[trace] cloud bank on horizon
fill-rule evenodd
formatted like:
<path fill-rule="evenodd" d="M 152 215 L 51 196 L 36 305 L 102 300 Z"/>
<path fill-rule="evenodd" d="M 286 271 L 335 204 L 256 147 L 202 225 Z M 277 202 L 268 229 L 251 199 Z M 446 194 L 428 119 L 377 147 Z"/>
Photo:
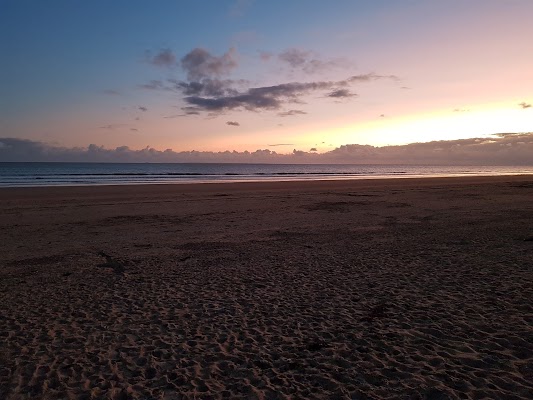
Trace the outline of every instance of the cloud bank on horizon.
<path fill-rule="evenodd" d="M 10 138 L 0 138 L 0 160 L 12 162 L 26 162 L 30 161 L 53 162 L 170 162 L 188 163 L 192 162 L 273 163 L 327 163 L 382 164 L 441 165 L 530 165 L 533 158 L 533 132 L 528 133 L 500 133 L 488 138 L 477 138 L 406 144 L 408 145 L 379 147 L 353 144 L 341 146 L 325 153 L 318 154 L 315 147 L 305 151 L 294 149 L 290 154 L 283 154 L 267 149 L 260 149 L 252 152 L 224 151 L 223 152 L 158 150 L 149 146 L 139 150 L 132 150 L 127 145 L 111 149 L 92 144 L 87 147 L 66 148 L 29 140 Z M 270 144 L 269 147 L 282 146 L 289 146 L 293 144 Z"/>

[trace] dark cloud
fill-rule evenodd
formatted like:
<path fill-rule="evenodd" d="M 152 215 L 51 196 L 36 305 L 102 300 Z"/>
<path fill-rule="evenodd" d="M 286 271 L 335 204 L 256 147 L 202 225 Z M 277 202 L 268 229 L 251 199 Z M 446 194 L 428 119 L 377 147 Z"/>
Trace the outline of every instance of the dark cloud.
<path fill-rule="evenodd" d="M 195 48 L 187 54 L 181 59 L 181 65 L 187 74 L 188 81 L 199 81 L 205 78 L 217 78 L 228 74 L 238 66 L 236 49 L 232 48 L 226 53 L 219 57 L 211 55 L 207 50 L 200 48 Z"/>
<path fill-rule="evenodd" d="M 377 147 L 366 145 L 350 144 L 341 146 L 325 153 L 319 154 L 311 150 L 307 152 L 295 149 L 289 154 L 281 154 L 268 150 L 264 150 L 237 152 L 233 151 L 211 152 L 159 150 L 148 147 L 138 150 L 132 150 L 125 146 L 109 149 L 92 144 L 87 147 L 67 148 L 49 145 L 45 143 L 13 138 L 0 138 L 0 161 L 22 161 L 121 162 L 261 162 L 284 163 L 300 162 L 307 163 L 330 163 L 444 165 L 530 165 L 533 158 L 533 132 L 529 133 L 501 133 L 490 137 L 419 143 L 413 143 L 405 145 Z M 278 143 L 267 146 L 295 146 L 289 143 Z"/>
<path fill-rule="evenodd" d="M 282 98 L 295 99 L 299 96 L 306 94 L 313 91 L 326 90 L 338 85 L 345 84 L 341 82 L 321 81 L 315 82 L 296 82 L 253 88 L 249 89 L 249 94 L 257 96 L 264 96 L 278 98 Z"/>
<path fill-rule="evenodd" d="M 293 149 L 292 155 L 295 156 L 299 157 L 303 157 L 308 154 L 310 153 L 305 152 L 305 151 Z"/>
<path fill-rule="evenodd" d="M 289 110 L 287 111 L 278 113 L 278 116 L 284 117 L 289 116 L 299 115 L 303 115 L 307 114 L 307 112 L 300 110 Z"/>
<path fill-rule="evenodd" d="M 528 103 L 524 102 L 520 103 L 519 102 L 519 106 L 523 109 L 526 109 L 532 107 L 532 105 Z"/>
<path fill-rule="evenodd" d="M 380 117 L 381 118 L 385 118 L 386 117 L 385 114 L 380 114 L 379 118 Z"/>
<path fill-rule="evenodd" d="M 351 92 L 350 90 L 346 89 L 337 89 L 327 94 L 327 97 L 336 98 L 346 98 L 355 97 L 358 95 L 356 94 Z"/>
<path fill-rule="evenodd" d="M 164 87 L 167 90 L 173 90 L 182 92 L 185 96 L 208 96 L 215 97 L 229 95 L 235 95 L 239 92 L 231 86 L 244 83 L 247 81 L 241 80 L 237 81 L 233 80 L 224 80 L 205 78 L 200 81 L 194 81 L 188 82 L 171 79 L 167 81 L 172 85 Z"/>
<path fill-rule="evenodd" d="M 224 85 L 208 91 L 202 83 L 194 82 L 181 86 L 186 93 L 194 92 L 209 93 L 225 93 L 225 95 L 199 96 L 188 96 L 183 99 L 196 111 L 222 112 L 227 110 L 242 109 L 251 111 L 280 109 L 284 103 L 302 103 L 301 97 L 313 92 L 331 91 L 328 97 L 340 98 L 355 96 L 345 87 L 358 82 L 366 82 L 379 79 L 395 79 L 393 75 L 364 74 L 352 76 L 344 80 L 338 81 L 294 82 L 270 86 L 251 88 L 244 92 L 236 92 L 224 87 Z"/>
<path fill-rule="evenodd" d="M 166 48 L 168 49 L 163 49 L 153 56 L 149 53 L 147 53 L 148 62 L 153 65 L 160 67 L 172 67 L 176 65 L 176 57 L 172 51 L 173 50 Z"/>
<path fill-rule="evenodd" d="M 148 110 L 148 108 L 143 106 L 139 106 L 138 109 L 139 110 L 143 112 L 149 111 Z"/>
<path fill-rule="evenodd" d="M 194 107 L 184 107 L 183 110 L 184 111 L 186 115 L 200 115 L 201 113 Z"/>
<path fill-rule="evenodd" d="M 240 123 L 235 121 L 227 121 L 226 124 L 232 126 L 240 126 Z"/>
<path fill-rule="evenodd" d="M 317 152 L 317 148 L 312 148 L 308 151 L 311 152 Z"/>
<path fill-rule="evenodd" d="M 136 132 L 139 130 L 136 128 L 130 128 L 130 131 L 134 131 Z"/>
<path fill-rule="evenodd" d="M 192 105 L 194 107 L 185 107 L 184 109 L 197 112 L 202 111 L 219 112 L 241 108 L 251 111 L 262 109 L 279 109 L 281 105 L 281 101 L 273 97 L 250 94 L 249 93 L 235 96 L 230 96 L 215 98 L 208 98 L 193 96 L 184 98 L 187 103 Z"/>

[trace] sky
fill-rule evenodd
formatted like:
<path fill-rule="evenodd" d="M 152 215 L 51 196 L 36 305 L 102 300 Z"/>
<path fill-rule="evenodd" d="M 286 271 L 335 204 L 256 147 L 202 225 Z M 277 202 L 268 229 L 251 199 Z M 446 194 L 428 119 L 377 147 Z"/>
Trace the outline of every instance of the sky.
<path fill-rule="evenodd" d="M 195 151 L 213 161 L 239 161 L 252 154 L 289 155 L 306 154 L 308 159 L 330 159 L 333 154 L 355 153 L 371 160 L 384 152 L 396 160 L 400 149 L 416 149 L 416 154 L 428 160 L 457 145 L 474 146 L 490 160 L 496 145 L 505 150 L 506 162 L 533 157 L 533 102 L 533 0 L 336 0 L 327 2 L 316 0 L 159 0 L 155 2 L 143 0 L 0 0 L 0 161 L 37 160 L 51 153 L 82 159 L 95 149 L 111 158 L 129 153 L 128 159 L 153 161 L 147 154 L 167 154 L 156 159 L 178 161 Z"/>

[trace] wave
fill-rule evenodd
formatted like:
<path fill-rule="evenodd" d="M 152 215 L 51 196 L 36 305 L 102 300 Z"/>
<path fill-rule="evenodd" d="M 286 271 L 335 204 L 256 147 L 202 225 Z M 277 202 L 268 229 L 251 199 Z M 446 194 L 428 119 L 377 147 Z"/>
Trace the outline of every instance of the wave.
<path fill-rule="evenodd" d="M 133 177 L 138 176 L 159 177 L 163 177 L 167 176 L 172 177 L 183 176 L 187 177 L 192 176 L 298 176 L 302 175 L 317 176 L 341 176 L 345 175 L 350 176 L 379 174 L 383 174 L 383 171 L 367 171 L 363 172 L 261 172 L 239 173 L 223 172 L 225 173 L 185 173 L 187 172 L 149 173 L 144 172 L 140 173 L 127 172 L 129 173 L 44 173 L 39 175 L 33 174 L 24 174 L 12 175 L 17 178 L 26 177 L 36 179 L 45 179 L 48 177 L 107 177 L 118 176 Z M 387 171 L 386 174 L 406 174 L 406 171 Z"/>

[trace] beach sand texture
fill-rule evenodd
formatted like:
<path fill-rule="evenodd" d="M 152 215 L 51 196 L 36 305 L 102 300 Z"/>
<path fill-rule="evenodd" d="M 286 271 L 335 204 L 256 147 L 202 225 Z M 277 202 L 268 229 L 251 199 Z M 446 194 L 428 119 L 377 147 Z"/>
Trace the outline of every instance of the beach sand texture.
<path fill-rule="evenodd" d="M 319 182 L 14 189 L 0 189 L 0 399 L 179 399 L 183 398 L 288 399 L 438 399 L 533 399 L 533 176 Z"/>

